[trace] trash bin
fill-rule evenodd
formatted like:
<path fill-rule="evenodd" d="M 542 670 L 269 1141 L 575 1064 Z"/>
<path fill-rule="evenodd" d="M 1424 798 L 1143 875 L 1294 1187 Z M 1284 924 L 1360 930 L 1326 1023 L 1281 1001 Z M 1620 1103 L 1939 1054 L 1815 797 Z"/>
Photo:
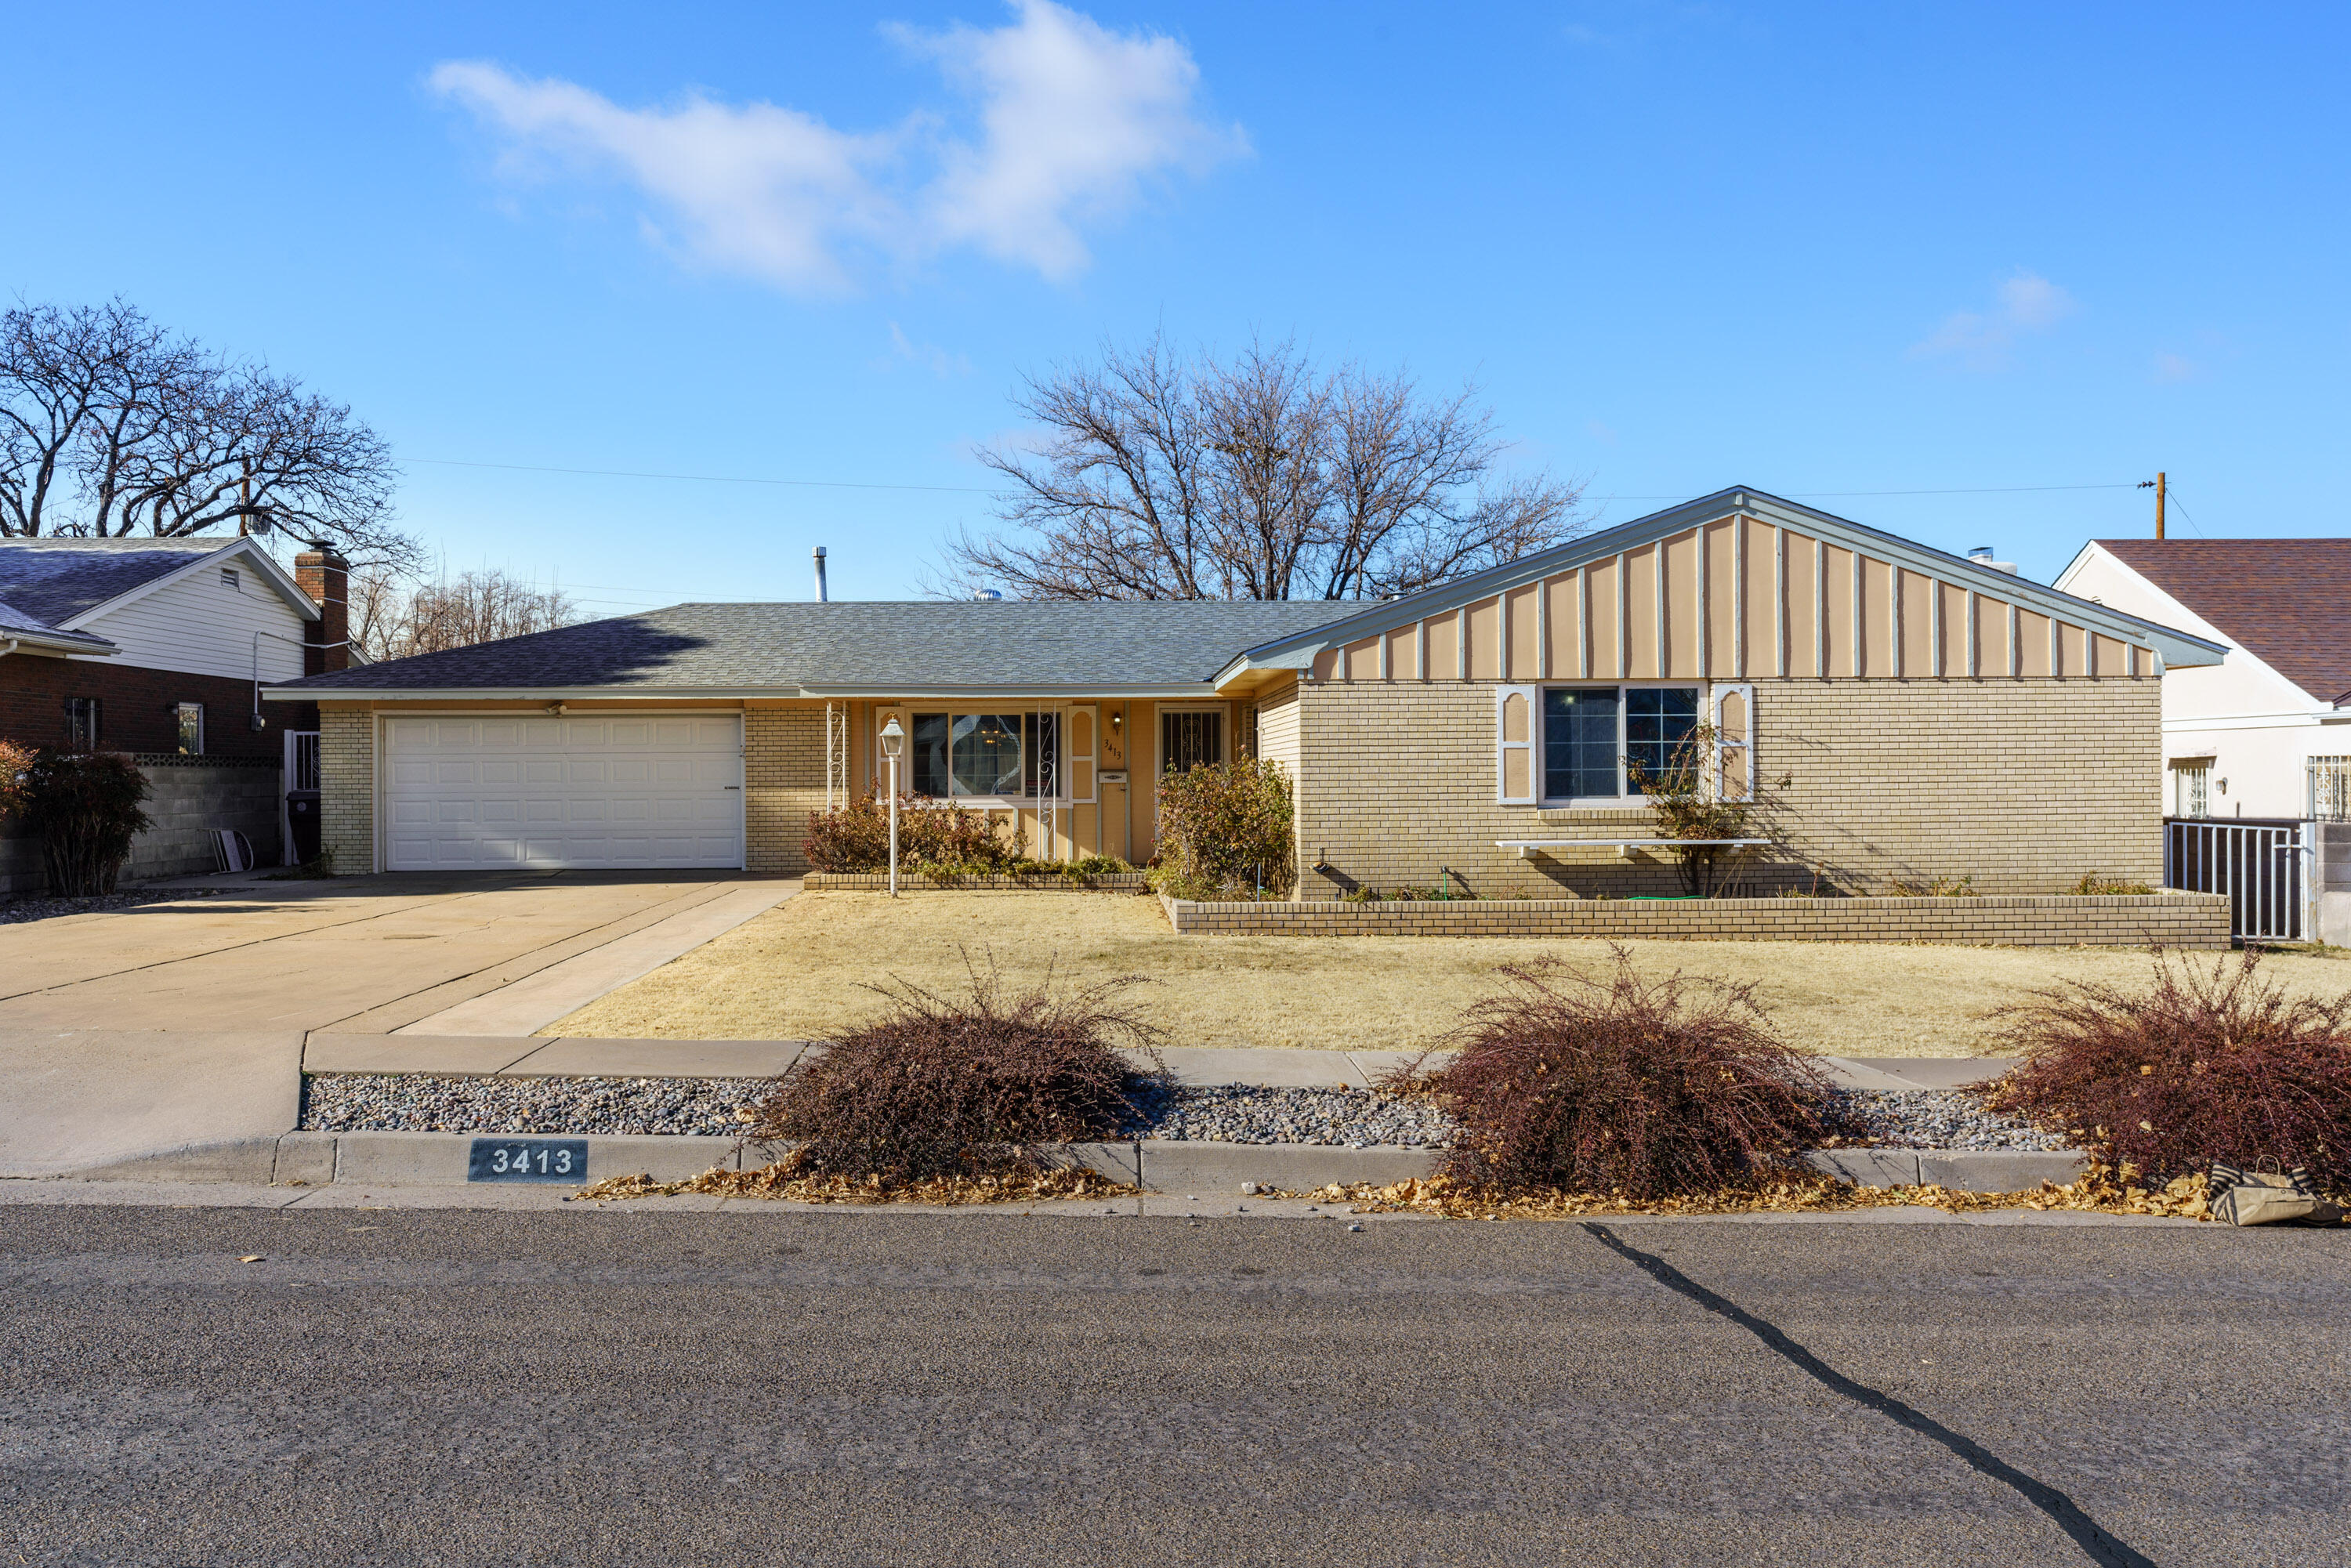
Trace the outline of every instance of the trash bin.
<path fill-rule="evenodd" d="M 286 797 L 287 819 L 297 864 L 307 864 L 318 859 L 321 850 L 320 791 L 314 789 L 289 790 Z"/>

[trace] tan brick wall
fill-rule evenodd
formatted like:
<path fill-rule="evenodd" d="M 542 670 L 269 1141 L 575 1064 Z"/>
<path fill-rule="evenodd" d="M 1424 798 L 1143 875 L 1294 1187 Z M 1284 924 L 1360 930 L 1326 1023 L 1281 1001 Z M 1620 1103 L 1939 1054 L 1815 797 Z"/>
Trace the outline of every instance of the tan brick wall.
<path fill-rule="evenodd" d="M 821 706 L 747 709 L 745 714 L 745 790 L 747 870 L 756 873 L 792 874 L 807 872 L 808 864 L 803 850 L 809 813 L 824 810 L 824 714 Z"/>
<path fill-rule="evenodd" d="M 2085 873 L 2156 883 L 2161 876 L 2159 685 L 2154 680 L 1927 680 L 1757 681 L 1755 757 L 1766 779 L 1790 776 L 1780 820 L 1787 847 L 1748 863 L 1741 886 L 1762 894 L 1814 886 L 1863 894 L 1969 875 L 1981 894 L 2047 894 L 2067 890 Z M 1553 857 L 1523 862 L 1495 847 L 1495 840 L 1649 837 L 1655 826 L 1646 808 L 1575 814 L 1495 803 L 1494 685 L 1483 683 L 1309 684 L 1299 694 L 1298 814 L 1301 897 L 1329 896 L 1357 887 L 1437 886 L 1448 868 L 1479 894 L 1675 894 L 1680 883 L 1667 862 L 1619 860 L 1611 850 L 1551 852 Z"/>
<path fill-rule="evenodd" d="M 1789 940 L 1952 944 L 1972 946 L 2105 946 L 2226 950 L 2231 945 L 2231 901 L 2220 894 L 2149 895 L 1915 898 L 1764 898 L 1665 902 L 1559 898 L 1355 904 L 1340 902 L 1192 903 L 1162 898 L 1172 924 L 1179 933 L 1207 935 L 1403 936 L 1685 940 Z"/>
<path fill-rule="evenodd" d="M 374 811 L 376 767 L 373 713 L 363 706 L 320 704 L 319 730 L 322 848 L 330 853 L 336 874 L 368 874 L 376 871 Z"/>

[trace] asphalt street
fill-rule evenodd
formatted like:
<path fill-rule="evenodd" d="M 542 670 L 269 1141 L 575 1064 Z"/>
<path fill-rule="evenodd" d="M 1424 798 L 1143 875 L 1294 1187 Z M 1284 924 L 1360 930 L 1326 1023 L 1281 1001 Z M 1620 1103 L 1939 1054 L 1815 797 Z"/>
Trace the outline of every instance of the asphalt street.
<path fill-rule="evenodd" d="M 548 1213 L 17 1207 L 0 1212 L 0 1563 L 2351 1563 L 2351 1238 L 2341 1232 L 1822 1225 L 1365 1223 L 1091 1217 L 647 1212 L 622 1205 Z"/>

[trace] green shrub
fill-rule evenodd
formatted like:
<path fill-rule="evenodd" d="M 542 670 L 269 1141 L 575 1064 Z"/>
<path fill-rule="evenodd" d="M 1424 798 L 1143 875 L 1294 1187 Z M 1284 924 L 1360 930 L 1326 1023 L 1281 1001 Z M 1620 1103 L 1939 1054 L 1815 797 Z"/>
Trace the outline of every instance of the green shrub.
<path fill-rule="evenodd" d="M 1388 1081 L 1392 1088 L 1432 1093 L 1447 1106 L 1458 1126 L 1443 1174 L 1470 1185 L 1616 1193 L 1638 1199 L 1720 1189 L 1791 1150 L 1816 1144 L 1823 1130 L 1818 1109 L 1828 1085 L 1816 1065 L 1773 1036 L 1750 986 L 1687 979 L 1678 972 L 1659 982 L 1643 982 L 1620 947 L 1613 974 L 1597 979 L 1549 962 L 1499 970 L 1508 989 L 1470 1008 L 1454 1039 L 1459 1053 L 1432 1073 L 1409 1065 Z"/>
<path fill-rule="evenodd" d="M 1293 806 L 1290 780 L 1278 765 L 1264 759 L 1246 758 L 1165 775 L 1158 783 L 1158 868 L 1153 885 L 1177 897 L 1207 899 L 1252 894 L 1259 888 L 1272 894 L 1287 894 L 1294 881 Z"/>
<path fill-rule="evenodd" d="M 893 1183 L 1036 1166 L 1046 1145 L 1114 1138 L 1132 1114 L 1134 1095 L 1163 1071 L 1155 1051 L 1161 1032 L 1118 1002 L 1119 993 L 1143 980 L 1128 976 L 1082 988 L 1057 988 L 1053 977 L 1008 997 L 995 971 L 973 968 L 968 994 L 947 998 L 903 982 L 872 988 L 892 1005 L 886 1015 L 825 1047 L 806 1051 L 755 1109 L 752 1137 L 801 1142 L 795 1167 L 802 1172 L 874 1176 Z M 1140 1052 L 1141 1067 L 1120 1050 L 1121 1041 Z"/>
<path fill-rule="evenodd" d="M 22 815 L 41 838 L 50 894 L 57 897 L 90 896 L 112 892 L 135 835 L 152 824 L 141 807 L 152 790 L 143 772 L 120 754 L 67 750 L 43 747 L 24 771 Z"/>
<path fill-rule="evenodd" d="M 962 806 L 901 795 L 899 815 L 899 846 L 901 869 L 931 868 L 960 874 L 998 873 L 1019 859 L 1010 838 L 994 830 L 985 813 Z M 813 871 L 831 873 L 885 872 L 889 863 L 889 810 L 876 790 L 871 792 L 839 810 L 810 813 L 803 850 Z"/>

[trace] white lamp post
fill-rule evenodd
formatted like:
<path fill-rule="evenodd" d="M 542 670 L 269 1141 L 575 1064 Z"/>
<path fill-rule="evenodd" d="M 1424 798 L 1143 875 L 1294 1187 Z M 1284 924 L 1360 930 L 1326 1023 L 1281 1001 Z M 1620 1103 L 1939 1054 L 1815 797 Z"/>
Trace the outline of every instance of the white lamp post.
<path fill-rule="evenodd" d="M 898 894 L 898 867 L 899 758 L 904 742 L 904 733 L 894 715 L 888 719 L 880 734 L 881 744 L 889 765 L 889 893 L 894 899 Z"/>

